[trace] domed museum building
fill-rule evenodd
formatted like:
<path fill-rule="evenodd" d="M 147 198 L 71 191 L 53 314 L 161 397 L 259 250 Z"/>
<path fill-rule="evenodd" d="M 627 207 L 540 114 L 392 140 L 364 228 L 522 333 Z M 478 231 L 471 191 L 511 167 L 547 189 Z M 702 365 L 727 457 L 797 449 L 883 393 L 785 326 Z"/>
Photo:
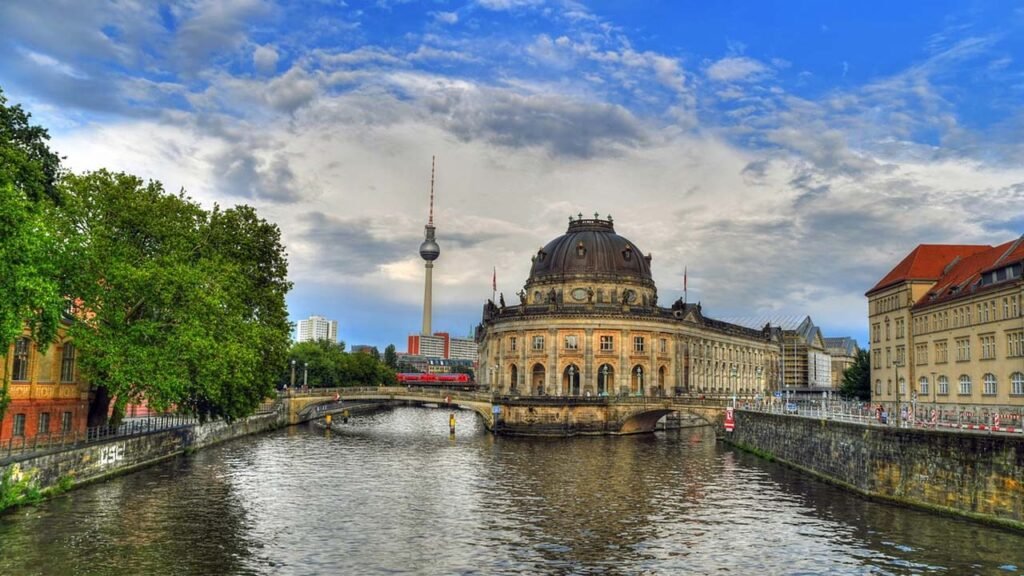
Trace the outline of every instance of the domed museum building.
<path fill-rule="evenodd" d="M 657 288 L 651 276 L 651 255 L 645 255 L 634 242 L 615 233 L 612 218 L 602 219 L 571 218 L 566 233 L 550 241 L 534 255 L 530 275 L 519 294 L 519 305 L 486 303 L 477 335 L 480 362 L 478 378 L 498 394 L 518 396 L 600 396 L 611 395 L 656 396 L 687 394 L 731 394 L 753 396 L 777 388 L 779 352 L 777 331 L 767 326 L 761 331 L 705 317 L 699 304 L 691 304 L 679 299 L 668 307 L 659 306 Z"/>

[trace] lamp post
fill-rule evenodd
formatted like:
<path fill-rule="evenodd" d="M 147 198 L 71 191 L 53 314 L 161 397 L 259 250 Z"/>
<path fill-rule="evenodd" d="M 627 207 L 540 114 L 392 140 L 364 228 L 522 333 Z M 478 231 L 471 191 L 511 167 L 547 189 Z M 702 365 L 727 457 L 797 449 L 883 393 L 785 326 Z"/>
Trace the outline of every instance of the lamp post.
<path fill-rule="evenodd" d="M 891 418 L 896 418 L 898 427 L 902 427 L 902 422 L 899 417 L 899 413 L 901 398 L 901 393 L 900 389 L 901 387 L 898 369 L 901 365 L 901 361 L 898 355 L 893 364 L 894 368 L 896 388 L 895 396 L 896 400 L 894 410 L 890 417 Z"/>
<path fill-rule="evenodd" d="M 295 383 L 295 372 L 296 360 L 292 358 L 291 362 L 291 369 L 290 388 L 294 391 Z"/>
<path fill-rule="evenodd" d="M 568 378 L 569 395 L 575 395 L 574 382 L 575 369 L 573 365 L 571 365 L 567 368 Z"/>
<path fill-rule="evenodd" d="M 763 388 L 762 373 L 763 369 L 760 365 L 755 368 L 756 379 L 757 377 L 758 395 L 759 397 L 763 397 L 765 392 Z"/>
<path fill-rule="evenodd" d="M 736 391 L 737 377 L 738 373 L 737 368 L 735 364 L 731 364 L 730 372 L 732 387 L 731 386 L 732 393 L 731 400 L 733 409 L 736 405 Z"/>
<path fill-rule="evenodd" d="M 308 368 L 308 363 L 304 361 L 303 366 L 303 388 L 305 389 L 307 388 Z"/>

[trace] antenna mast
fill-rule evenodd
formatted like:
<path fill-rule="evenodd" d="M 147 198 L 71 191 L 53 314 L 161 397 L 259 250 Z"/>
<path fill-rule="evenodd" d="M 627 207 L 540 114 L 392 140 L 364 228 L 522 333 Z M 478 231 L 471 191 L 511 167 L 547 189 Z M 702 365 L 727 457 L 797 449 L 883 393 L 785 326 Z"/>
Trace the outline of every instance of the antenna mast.
<path fill-rule="evenodd" d="M 431 182 L 430 185 L 430 206 L 429 211 L 428 226 L 433 226 L 433 215 L 434 193 L 435 169 L 435 162 L 436 156 L 432 156 Z"/>

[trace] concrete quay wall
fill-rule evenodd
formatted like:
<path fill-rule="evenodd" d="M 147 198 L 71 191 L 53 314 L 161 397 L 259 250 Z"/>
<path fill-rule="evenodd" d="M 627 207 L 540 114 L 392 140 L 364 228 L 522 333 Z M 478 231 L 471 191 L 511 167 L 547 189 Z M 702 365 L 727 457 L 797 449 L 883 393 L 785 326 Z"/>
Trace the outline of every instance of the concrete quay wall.
<path fill-rule="evenodd" d="M 267 431 L 287 425 L 287 415 L 284 409 L 268 414 L 257 415 L 230 423 L 220 421 L 180 428 L 158 431 L 146 434 L 113 439 L 55 452 L 27 457 L 9 465 L 34 476 L 36 487 L 43 491 L 62 485 L 64 489 L 83 484 L 101 480 L 111 476 L 136 470 L 187 452 L 251 434 Z"/>
<path fill-rule="evenodd" d="M 723 436 L 725 441 L 768 458 L 777 460 L 867 496 L 936 511 L 946 512 L 1017 529 L 1024 529 L 1024 439 L 1018 436 L 865 426 L 853 423 L 743 411 L 736 411 L 736 430 Z"/>

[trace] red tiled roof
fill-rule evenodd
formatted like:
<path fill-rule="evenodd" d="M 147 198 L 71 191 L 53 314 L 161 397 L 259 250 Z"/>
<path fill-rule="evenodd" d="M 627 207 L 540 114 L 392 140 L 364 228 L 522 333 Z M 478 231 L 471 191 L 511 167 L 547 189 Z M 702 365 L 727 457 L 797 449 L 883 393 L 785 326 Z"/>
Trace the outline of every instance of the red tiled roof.
<path fill-rule="evenodd" d="M 986 245 L 936 245 L 920 244 L 880 281 L 865 294 L 868 295 L 903 281 L 912 280 L 936 280 L 941 276 L 945 267 L 958 257 L 963 259 L 993 247 Z"/>
<path fill-rule="evenodd" d="M 938 278 L 933 288 L 918 301 L 915 305 L 926 305 L 942 302 L 973 293 L 971 287 L 978 283 L 982 274 L 992 269 L 1014 263 L 1024 259 L 1024 237 L 1017 239 L 969 256 L 957 262 Z"/>

